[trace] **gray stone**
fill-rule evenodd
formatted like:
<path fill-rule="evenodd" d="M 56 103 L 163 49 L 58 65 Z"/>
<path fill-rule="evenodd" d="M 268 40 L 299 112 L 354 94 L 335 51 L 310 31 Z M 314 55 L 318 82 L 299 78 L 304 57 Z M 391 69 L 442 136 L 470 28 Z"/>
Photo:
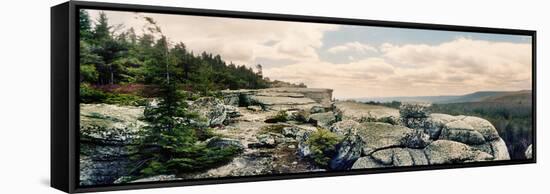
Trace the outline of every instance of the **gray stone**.
<path fill-rule="evenodd" d="M 425 152 L 427 157 L 430 164 L 447 164 L 468 162 L 477 161 L 483 161 L 490 160 L 494 157 L 489 154 L 475 149 L 474 149 L 463 143 L 446 140 L 438 140 L 433 142 L 425 148 Z"/>
<path fill-rule="evenodd" d="M 283 127 L 282 132 L 282 134 L 286 137 L 296 138 L 298 136 L 301 129 L 295 126 L 286 126 L 288 127 Z"/>
<path fill-rule="evenodd" d="M 361 156 L 363 144 L 361 137 L 353 134 L 350 134 L 343 139 L 336 147 L 336 154 L 330 162 L 329 167 L 335 170 L 342 170 L 351 168 L 354 162 Z"/>
<path fill-rule="evenodd" d="M 360 123 L 365 122 L 381 122 L 393 124 L 399 124 L 399 110 L 382 106 L 372 105 L 357 102 L 345 101 L 339 101 L 334 103 L 334 112 L 336 113 L 338 120 L 352 120 L 356 121 Z"/>
<path fill-rule="evenodd" d="M 311 114 L 309 117 L 309 121 L 315 124 L 316 126 L 321 127 L 327 129 L 335 122 L 336 122 L 336 118 L 333 112 L 326 112 L 324 113 L 319 113 Z"/>
<path fill-rule="evenodd" d="M 261 106 L 248 106 L 247 109 L 253 111 L 262 111 L 263 110 Z"/>
<path fill-rule="evenodd" d="M 363 155 L 370 155 L 371 153 L 380 149 L 392 147 L 405 147 L 404 143 L 408 142 L 405 138 L 414 136 L 411 134 L 415 133 L 415 130 L 406 127 L 384 123 L 372 122 L 368 122 L 366 123 L 362 123 L 363 127 L 358 130 L 357 133 L 362 139 L 365 143 L 363 147 Z"/>
<path fill-rule="evenodd" d="M 461 120 L 456 120 L 445 125 L 441 132 L 439 139 L 443 139 L 455 141 L 464 143 L 470 145 L 477 145 L 484 144 L 486 141 L 482 134 L 475 130 L 472 126 Z"/>
<path fill-rule="evenodd" d="M 493 152 L 492 155 L 494 156 L 493 160 L 510 160 L 510 156 L 506 145 L 503 139 L 499 137 L 499 138 L 490 142 L 491 147 Z"/>
<path fill-rule="evenodd" d="M 363 169 L 380 168 L 388 167 L 390 166 L 381 164 L 371 157 L 369 156 L 364 156 L 366 157 L 362 157 L 356 160 L 352 166 L 351 169 Z"/>
<path fill-rule="evenodd" d="M 128 173 L 128 166 L 136 165 L 130 161 L 128 156 L 135 153 L 128 148 L 139 135 L 143 128 L 146 124 L 138 119 L 143 116 L 144 107 L 121 106 L 102 104 L 80 104 L 80 159 L 79 163 L 80 185 L 112 184 L 118 178 Z"/>
<path fill-rule="evenodd" d="M 189 109 L 198 113 L 201 117 L 205 119 L 207 125 L 212 127 L 224 125 L 230 118 L 238 116 L 238 109 L 228 105 L 224 105 L 222 101 L 218 99 L 211 97 L 202 97 L 193 102 L 190 106 Z"/>
<path fill-rule="evenodd" d="M 208 147 L 216 147 L 220 148 L 233 147 L 243 150 L 244 148 L 244 147 L 239 140 L 232 139 L 228 138 L 220 137 L 213 137 L 206 140 L 205 143 Z"/>
<path fill-rule="evenodd" d="M 364 127 L 364 126 L 357 122 L 353 120 L 345 120 L 334 123 L 329 129 L 330 131 L 336 134 L 341 136 L 345 136 L 349 134 L 353 134 L 357 133 L 357 130 Z"/>
<path fill-rule="evenodd" d="M 312 131 L 304 131 L 301 135 L 297 137 L 298 141 L 298 155 L 304 158 L 309 156 L 311 154 L 311 150 L 310 149 L 308 144 L 307 146 L 307 142 L 312 133 Z"/>
<path fill-rule="evenodd" d="M 447 123 L 460 119 L 460 117 L 458 117 L 446 114 L 432 113 L 426 120 L 424 124 L 424 128 L 425 132 L 429 134 L 431 139 L 435 140 L 439 139 L 442 130 Z"/>
<path fill-rule="evenodd" d="M 430 103 L 403 103 L 400 107 L 399 113 L 401 118 L 427 118 L 431 113 L 428 108 L 432 107 Z"/>

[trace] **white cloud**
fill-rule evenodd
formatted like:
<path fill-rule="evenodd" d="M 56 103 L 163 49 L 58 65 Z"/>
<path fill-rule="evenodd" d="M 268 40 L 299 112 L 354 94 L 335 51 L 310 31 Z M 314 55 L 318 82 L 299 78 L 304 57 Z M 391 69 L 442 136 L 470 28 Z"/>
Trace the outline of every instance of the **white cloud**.
<path fill-rule="evenodd" d="M 140 13 L 140 15 L 154 18 L 160 26 L 167 37 L 173 42 L 183 42 L 196 53 L 205 51 L 221 55 L 224 60 L 233 62 L 239 64 L 256 65 L 252 63 L 258 58 L 263 58 L 275 60 L 314 61 L 318 60 L 318 56 L 315 49 L 322 47 L 322 40 L 324 32 L 338 29 L 338 25 L 258 20 L 208 17 L 167 14 Z M 143 19 L 138 17 L 136 13 L 131 12 L 105 11 L 112 25 L 122 24 L 128 28 L 133 27 L 140 30 L 146 23 Z M 96 18 L 99 12 L 90 10 L 89 12 L 92 18 Z"/>
<path fill-rule="evenodd" d="M 337 64 L 320 61 L 316 63 L 299 63 L 278 68 L 264 70 L 264 74 L 276 79 L 280 79 L 295 82 L 302 82 L 311 87 L 333 88 L 335 97 L 395 96 L 443 95 L 462 94 L 485 90 L 516 90 L 527 89 L 531 87 L 531 53 L 530 44 L 499 42 L 494 42 L 460 38 L 437 45 L 413 44 L 396 45 L 384 44 L 380 47 L 380 57 L 372 57 L 357 61 L 341 64 Z"/>
<path fill-rule="evenodd" d="M 369 52 L 375 52 L 379 51 L 374 47 L 366 44 L 363 44 L 359 42 L 349 42 L 347 43 L 329 48 L 327 51 L 334 54 L 339 53 L 352 51 L 355 52 L 362 54 Z"/>
<path fill-rule="evenodd" d="M 345 63 L 333 63 L 321 60 L 316 51 L 323 46 L 324 32 L 338 30 L 339 25 L 253 20 L 204 17 L 160 14 L 143 14 L 154 17 L 165 33 L 173 42 L 183 42 L 196 53 L 204 51 L 221 55 L 224 60 L 240 64 L 255 65 L 256 59 L 278 63 L 264 66 L 263 72 L 268 78 L 298 83 L 302 82 L 311 87 L 334 89 L 334 96 L 340 98 L 375 96 L 405 96 L 462 94 L 482 90 L 515 90 L 531 88 L 531 45 L 527 43 L 517 43 L 476 40 L 469 38 L 459 38 L 436 45 L 420 44 L 383 44 L 378 48 L 356 41 L 345 43 L 328 49 L 327 51 L 334 54 L 345 54 L 351 62 Z M 139 29 L 145 24 L 143 19 L 136 18 L 136 14 L 128 12 L 107 12 L 111 23 Z M 97 17 L 97 12 L 89 12 L 92 17 Z M 361 57 L 366 54 L 372 57 Z"/>

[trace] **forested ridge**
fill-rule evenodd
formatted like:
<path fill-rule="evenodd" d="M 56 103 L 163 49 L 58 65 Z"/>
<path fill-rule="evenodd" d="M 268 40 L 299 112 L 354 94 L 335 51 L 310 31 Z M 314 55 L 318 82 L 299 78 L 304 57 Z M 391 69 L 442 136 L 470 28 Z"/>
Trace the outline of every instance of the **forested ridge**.
<path fill-rule="evenodd" d="M 84 101 L 95 101 L 109 98 L 102 98 L 100 93 L 106 91 L 113 92 L 112 89 L 123 88 L 130 90 L 122 93 L 132 93 L 139 96 L 145 93 L 134 90 L 142 90 L 146 86 L 157 85 L 164 80 L 169 80 L 176 83 L 179 88 L 209 96 L 212 91 L 227 89 L 252 89 L 265 88 L 269 86 L 270 80 L 262 76 L 262 64 L 256 64 L 255 69 L 242 65 L 225 62 L 220 55 L 204 52 L 197 54 L 187 48 L 184 42 L 173 43 L 163 34 L 162 30 L 153 18 L 140 16 L 147 24 L 139 31 L 143 31 L 140 36 L 136 33 L 136 29 L 132 28 L 126 29 L 121 25 L 110 25 L 106 13 L 100 12 L 99 17 L 93 22 L 86 10 L 80 10 L 80 80 Z M 90 96 L 85 94 L 97 94 Z"/>

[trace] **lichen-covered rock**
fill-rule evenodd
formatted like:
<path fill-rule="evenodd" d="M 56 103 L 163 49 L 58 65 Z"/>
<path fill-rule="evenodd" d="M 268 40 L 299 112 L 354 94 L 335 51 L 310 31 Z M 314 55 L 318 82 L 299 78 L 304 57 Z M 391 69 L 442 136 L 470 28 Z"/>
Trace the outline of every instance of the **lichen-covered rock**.
<path fill-rule="evenodd" d="M 300 133 L 301 129 L 295 126 L 285 126 L 287 127 L 283 127 L 282 132 L 282 134 L 286 137 L 288 137 L 295 138 L 299 136 L 299 131 Z"/>
<path fill-rule="evenodd" d="M 439 139 L 441 132 L 446 124 L 459 119 L 462 117 L 460 116 L 454 116 L 446 114 L 434 113 L 432 113 L 426 120 L 426 121 L 423 126 L 423 127 L 426 133 L 429 134 L 431 139 L 435 140 Z"/>
<path fill-rule="evenodd" d="M 399 124 L 399 110 L 382 106 L 372 105 L 356 102 L 344 101 L 340 101 L 334 103 L 333 107 L 339 121 L 340 120 L 353 120 L 359 122 L 383 122 L 393 124 Z"/>
<path fill-rule="evenodd" d="M 243 151 L 244 147 L 239 140 L 232 139 L 228 138 L 220 137 L 213 137 L 208 139 L 204 142 L 208 147 L 216 147 L 221 148 L 234 147 L 239 149 Z"/>
<path fill-rule="evenodd" d="M 401 124 L 402 124 L 407 127 L 414 129 L 425 129 L 427 124 L 428 117 L 429 117 L 431 113 L 428 108 L 432 105 L 428 103 L 405 103 L 400 106 L 400 107 L 399 111 Z"/>
<path fill-rule="evenodd" d="M 349 134 L 353 134 L 356 133 L 357 130 L 364 127 L 364 126 L 357 122 L 353 120 L 345 120 L 334 123 L 329 129 L 330 131 L 336 134 L 341 136 L 345 136 Z"/>
<path fill-rule="evenodd" d="M 376 160 L 369 156 L 365 156 L 356 160 L 352 166 L 351 169 L 365 169 L 378 168 L 391 167 L 388 165 L 384 165 L 376 161 Z"/>
<path fill-rule="evenodd" d="M 129 159 L 129 155 L 134 154 L 128 147 L 134 139 L 139 137 L 139 133 L 146 124 L 138 119 L 143 116 L 143 107 L 121 106 L 102 104 L 80 104 L 80 185 L 110 184 L 120 177 L 128 173 L 127 167 L 134 165 Z"/>
<path fill-rule="evenodd" d="M 432 113 L 428 110 L 431 106 L 432 105 L 428 103 L 405 103 L 400 106 L 399 112 L 401 118 L 426 118 Z"/>
<path fill-rule="evenodd" d="M 212 127 L 219 126 L 226 124 L 232 118 L 240 116 L 239 110 L 234 107 L 229 105 L 225 105 L 222 101 L 213 97 L 202 97 L 191 103 L 189 109 L 198 113 L 201 117 L 205 119 L 207 125 Z"/>
<path fill-rule="evenodd" d="M 446 140 L 436 140 L 426 147 L 424 151 L 427 157 L 430 164 L 447 164 L 468 162 L 477 161 L 481 161 L 492 160 L 493 156 L 485 152 L 480 151 L 473 148 L 463 143 Z"/>
<path fill-rule="evenodd" d="M 453 121 L 444 124 L 439 139 L 443 139 L 455 141 L 464 143 L 470 145 L 478 145 L 497 140 L 500 138 L 496 130 L 491 123 L 486 120 L 477 117 L 465 116 L 461 116 Z"/>
<path fill-rule="evenodd" d="M 309 115 L 309 121 L 315 124 L 316 126 L 327 129 L 335 122 L 336 122 L 336 118 L 333 112 L 326 112 L 324 113 L 317 113 Z"/>
<path fill-rule="evenodd" d="M 400 166 L 427 165 L 429 163 L 422 149 L 398 148 L 390 148 L 381 150 L 375 152 L 371 155 L 374 160 L 379 163 L 383 165 Z"/>
<path fill-rule="evenodd" d="M 298 155 L 304 158 L 310 156 L 311 154 L 311 150 L 307 144 L 307 142 L 309 139 L 312 133 L 312 131 L 305 131 L 301 134 L 302 135 L 297 137 L 298 141 Z"/>
<path fill-rule="evenodd" d="M 371 153 L 380 149 L 392 147 L 407 147 L 416 148 L 429 143 L 421 141 L 428 140 L 427 136 L 421 137 L 424 135 L 417 136 L 419 135 L 416 130 L 401 126 L 384 123 L 374 122 L 369 122 L 361 124 L 365 127 L 359 129 L 357 134 L 361 137 L 364 143 L 363 150 L 363 155 L 370 155 Z"/>
<path fill-rule="evenodd" d="M 525 156 L 527 159 L 531 159 L 533 158 L 532 149 L 532 145 L 533 144 L 529 145 L 525 152 Z"/>
<path fill-rule="evenodd" d="M 407 133 L 403 138 L 401 143 L 404 147 L 413 148 L 423 148 L 427 146 L 433 140 L 430 140 L 430 136 L 423 131 L 425 130 L 414 129 L 411 133 Z"/>
<path fill-rule="evenodd" d="M 485 143 L 486 141 L 482 134 L 477 131 L 470 125 L 462 120 L 456 120 L 445 125 L 441 132 L 439 139 L 443 139 L 455 141 L 460 142 L 471 145 L 477 145 Z"/>
<path fill-rule="evenodd" d="M 359 136 L 355 134 L 350 134 L 344 138 L 336 147 L 336 153 L 330 162 L 329 167 L 335 170 L 342 170 L 351 168 L 354 162 L 360 157 L 362 152 L 363 142 Z"/>

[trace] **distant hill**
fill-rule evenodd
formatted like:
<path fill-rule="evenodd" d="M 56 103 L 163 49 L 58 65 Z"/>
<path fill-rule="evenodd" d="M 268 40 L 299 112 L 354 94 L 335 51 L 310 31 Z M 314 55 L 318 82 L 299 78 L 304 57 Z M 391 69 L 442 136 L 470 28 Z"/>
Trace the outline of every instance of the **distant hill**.
<path fill-rule="evenodd" d="M 506 102 L 531 103 L 532 90 L 522 90 L 520 91 L 481 91 L 463 95 L 432 96 L 425 96 L 403 97 L 393 97 L 371 98 L 357 98 L 352 100 L 363 102 L 373 101 L 378 102 L 389 102 L 393 101 L 408 102 L 427 102 L 437 104 L 459 103 L 468 102 Z"/>

